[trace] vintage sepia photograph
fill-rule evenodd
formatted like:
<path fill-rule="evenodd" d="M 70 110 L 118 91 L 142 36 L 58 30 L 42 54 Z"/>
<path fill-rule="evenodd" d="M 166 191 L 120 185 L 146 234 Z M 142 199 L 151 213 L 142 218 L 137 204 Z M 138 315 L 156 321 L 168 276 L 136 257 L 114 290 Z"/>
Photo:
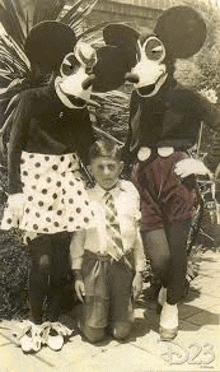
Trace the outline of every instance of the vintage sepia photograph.
<path fill-rule="evenodd" d="M 0 372 L 162 372 L 207 371 L 220 372 L 220 76 L 220 0 L 0 0 Z"/>

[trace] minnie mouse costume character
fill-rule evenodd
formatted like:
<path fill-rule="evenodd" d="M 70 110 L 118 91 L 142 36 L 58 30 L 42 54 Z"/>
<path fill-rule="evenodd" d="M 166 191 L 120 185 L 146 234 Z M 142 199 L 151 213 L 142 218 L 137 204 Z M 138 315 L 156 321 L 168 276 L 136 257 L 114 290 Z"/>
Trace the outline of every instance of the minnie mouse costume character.
<path fill-rule="evenodd" d="M 206 25 L 202 17 L 193 9 L 187 6 L 178 6 L 169 9 L 162 13 L 158 20 L 153 33 L 149 35 L 140 35 L 133 29 L 124 25 L 112 24 L 106 27 L 103 34 L 106 44 L 99 52 L 102 56 L 102 61 L 98 62 L 96 68 L 101 81 L 96 81 L 95 88 L 100 89 L 101 83 L 105 82 L 103 90 L 115 88 L 127 80 L 133 84 L 135 89 L 131 95 L 130 110 L 129 131 L 125 149 L 127 159 L 135 158 L 132 175 L 133 181 L 140 193 L 142 217 L 141 229 L 145 248 L 150 259 L 154 272 L 160 277 L 162 285 L 158 300 L 162 307 L 160 319 L 160 335 L 162 340 L 171 340 L 177 335 L 178 327 L 178 311 L 177 304 L 182 297 L 187 265 L 187 254 L 186 250 L 188 233 L 196 205 L 197 190 L 195 180 L 195 174 L 205 174 L 209 172 L 203 163 L 195 159 L 190 159 L 188 151 L 196 142 L 202 120 L 216 130 L 220 130 L 220 114 L 211 103 L 194 91 L 186 88 L 177 83 L 173 76 L 175 69 L 174 63 L 177 58 L 187 59 L 199 51 L 206 39 Z M 107 60 L 113 61 L 113 56 L 115 60 L 111 75 L 104 80 Z"/>
<path fill-rule="evenodd" d="M 68 274 L 69 234 L 79 229 L 92 227 L 93 213 L 90 207 L 81 169 L 80 164 L 87 164 L 88 147 L 95 141 L 89 114 L 86 105 L 90 98 L 91 86 L 93 78 L 88 73 L 96 60 L 95 50 L 89 46 L 80 42 L 76 43 L 76 38 L 72 29 L 64 24 L 54 21 L 44 21 L 35 26 L 28 34 L 25 45 L 25 52 L 31 63 L 31 72 L 35 78 L 44 77 L 50 74 L 50 80 L 48 84 L 26 90 L 20 93 L 19 101 L 14 113 L 8 148 L 9 196 L 2 223 L 2 229 L 9 229 L 13 227 L 18 227 L 25 232 L 24 237 L 31 251 L 32 265 L 29 281 L 29 298 L 33 322 L 41 323 L 43 312 L 42 308 L 45 295 L 51 296 L 52 306 L 51 320 L 56 320 L 60 310 L 60 287 Z"/>

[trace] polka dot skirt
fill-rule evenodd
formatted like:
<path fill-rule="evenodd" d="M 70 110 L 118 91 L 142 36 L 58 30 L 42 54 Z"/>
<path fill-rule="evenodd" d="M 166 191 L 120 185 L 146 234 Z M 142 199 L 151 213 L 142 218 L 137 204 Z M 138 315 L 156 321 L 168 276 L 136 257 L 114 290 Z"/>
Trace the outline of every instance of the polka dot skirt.
<path fill-rule="evenodd" d="M 17 221 L 13 217 L 10 212 L 10 207 L 6 208 L 2 222 L 1 228 L 7 230 L 13 227 L 17 227 L 28 232 L 32 238 L 40 233 L 48 233 L 52 234 L 62 231 L 67 231 L 71 232 L 84 228 L 94 227 L 93 212 L 90 207 L 87 193 L 84 184 L 83 179 L 79 171 L 79 163 L 76 154 L 66 154 L 61 156 L 53 155 L 46 155 L 23 152 L 21 160 L 21 177 L 25 201 L 23 218 L 19 226 Z"/>

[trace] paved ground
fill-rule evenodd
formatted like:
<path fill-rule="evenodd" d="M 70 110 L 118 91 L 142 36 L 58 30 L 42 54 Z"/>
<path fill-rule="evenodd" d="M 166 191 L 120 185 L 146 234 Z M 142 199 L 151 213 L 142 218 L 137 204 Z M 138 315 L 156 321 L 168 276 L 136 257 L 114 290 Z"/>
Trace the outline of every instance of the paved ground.
<path fill-rule="evenodd" d="M 180 330 L 176 339 L 172 343 L 160 342 L 158 332 L 158 316 L 156 312 L 155 305 L 152 301 L 139 302 L 135 311 L 135 323 L 132 335 L 127 342 L 120 343 L 110 338 L 106 339 L 103 343 L 96 346 L 90 344 L 82 340 L 80 335 L 73 336 L 71 341 L 67 342 L 60 352 L 55 352 L 44 346 L 38 354 L 24 355 L 22 351 L 14 342 L 9 331 L 3 328 L 6 322 L 0 322 L 0 372 L 47 372 L 51 371 L 70 372 L 115 372 L 188 371 L 220 371 L 220 326 L 219 322 L 220 306 L 220 252 L 207 251 L 202 256 L 199 276 L 192 282 L 190 290 L 184 304 L 179 306 L 180 322 Z M 147 298 L 148 288 L 145 289 L 145 298 Z M 144 312 L 146 308 L 145 318 Z"/>

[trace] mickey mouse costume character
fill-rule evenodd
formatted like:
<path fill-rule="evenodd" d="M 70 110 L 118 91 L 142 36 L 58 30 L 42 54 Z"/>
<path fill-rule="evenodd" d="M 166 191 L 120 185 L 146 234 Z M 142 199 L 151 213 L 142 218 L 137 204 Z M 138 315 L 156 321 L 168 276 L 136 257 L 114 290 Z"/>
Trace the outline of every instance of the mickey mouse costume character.
<path fill-rule="evenodd" d="M 182 297 L 187 265 L 187 254 L 186 250 L 188 233 L 195 210 L 197 195 L 197 189 L 195 179 L 195 174 L 205 174 L 210 172 L 201 161 L 190 158 L 188 151 L 196 142 L 202 120 L 215 130 L 220 131 L 220 115 L 216 108 L 208 101 L 197 93 L 178 84 L 173 75 L 175 71 L 175 60 L 178 58 L 187 59 L 199 51 L 206 39 L 206 25 L 202 17 L 193 9 L 187 6 L 177 6 L 164 11 L 158 20 L 153 33 L 149 35 L 141 35 L 131 28 L 124 25 L 112 24 L 106 27 L 103 34 L 106 44 L 99 52 L 103 59 L 96 66 L 100 80 L 95 82 L 95 88 L 100 89 L 102 83 L 103 91 L 119 87 L 125 80 L 133 83 L 135 89 L 131 95 L 130 110 L 129 131 L 125 151 L 127 160 L 135 159 L 132 174 L 133 181 L 140 193 L 142 217 L 141 229 L 144 245 L 151 262 L 153 270 L 161 280 L 162 286 L 158 300 L 162 307 L 160 318 L 160 335 L 162 340 L 170 340 L 176 337 L 178 330 L 178 309 L 177 304 Z M 109 66 L 108 60 L 115 61 L 111 66 L 113 74 L 105 79 L 105 66 Z"/>
<path fill-rule="evenodd" d="M 90 207 L 80 164 L 87 164 L 87 150 L 94 141 L 92 126 L 86 105 L 90 98 L 91 87 L 93 76 L 89 75 L 91 68 L 96 61 L 96 55 L 94 49 L 80 41 L 76 44 L 76 38 L 73 30 L 67 25 L 54 21 L 44 21 L 33 27 L 27 37 L 24 48 L 26 54 L 30 61 L 33 80 L 42 80 L 49 75 L 50 79 L 48 84 L 26 90 L 20 93 L 18 103 L 13 116 L 13 122 L 10 134 L 8 152 L 9 192 L 8 205 L 4 213 L 1 227 L 6 230 L 12 227 L 18 227 L 25 232 L 24 237 L 31 251 L 32 265 L 29 281 L 29 297 L 32 319 L 36 323 L 41 323 L 43 313 L 42 306 L 46 295 L 51 296 L 52 306 L 50 320 L 56 320 L 60 310 L 61 292 L 60 288 L 68 273 L 68 252 L 69 234 L 79 229 L 92 227 L 93 213 Z"/>

